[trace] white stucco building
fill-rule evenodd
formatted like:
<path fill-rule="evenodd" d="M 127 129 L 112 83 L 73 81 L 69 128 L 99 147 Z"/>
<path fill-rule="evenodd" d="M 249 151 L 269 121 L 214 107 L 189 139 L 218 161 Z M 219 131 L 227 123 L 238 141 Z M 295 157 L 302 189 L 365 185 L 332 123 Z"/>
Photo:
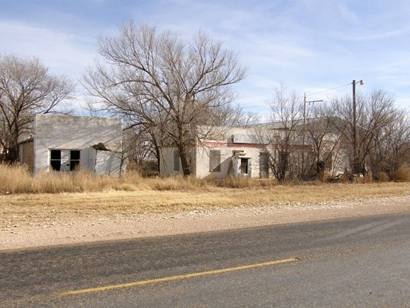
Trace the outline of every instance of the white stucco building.
<path fill-rule="evenodd" d="M 45 115 L 36 115 L 32 128 L 32 136 L 20 143 L 19 150 L 19 159 L 21 163 L 27 164 L 34 174 L 45 171 L 63 171 L 86 170 L 99 175 L 119 175 L 122 167 L 122 128 L 121 123 L 118 119 L 79 116 L 57 115 L 47 114 Z"/>
<path fill-rule="evenodd" d="M 216 128 L 214 132 L 201 140 L 192 148 L 190 157 L 192 169 L 191 172 L 195 177 L 202 178 L 223 178 L 229 176 L 240 176 L 256 178 L 272 177 L 273 176 L 269 166 L 269 160 L 271 155 L 275 155 L 275 144 L 268 146 L 264 139 L 263 134 L 254 127 L 242 128 L 244 127 L 223 127 Z M 172 176 L 182 174 L 181 164 L 178 150 L 174 147 L 162 147 L 160 157 L 160 172 L 161 176 Z M 343 173 L 348 166 L 347 155 L 342 149 L 332 152 L 329 162 L 326 166 L 327 171 L 333 175 L 337 175 Z M 292 146 L 294 150 L 291 164 L 301 159 L 303 152 L 307 160 L 312 151 L 312 147 L 308 144 L 303 145 L 300 141 Z M 275 127 L 268 134 L 278 134 L 278 137 L 282 133 L 280 127 Z M 329 136 L 328 140 L 332 141 L 333 136 Z"/>

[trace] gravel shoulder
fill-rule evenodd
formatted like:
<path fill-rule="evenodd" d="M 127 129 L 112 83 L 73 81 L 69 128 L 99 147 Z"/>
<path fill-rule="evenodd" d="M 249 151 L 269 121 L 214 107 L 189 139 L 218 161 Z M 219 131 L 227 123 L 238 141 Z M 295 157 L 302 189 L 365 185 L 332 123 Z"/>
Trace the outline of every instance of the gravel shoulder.
<path fill-rule="evenodd" d="M 30 220 L 30 214 L 26 215 L 23 222 L 19 211 L 3 210 L 3 219 L 0 225 L 0 250 L 16 249 L 47 246 L 134 238 L 188 233 L 253 227 L 265 225 L 294 223 L 387 214 L 410 212 L 410 194 L 403 194 L 396 196 L 378 197 L 339 201 L 311 202 L 300 202 L 252 206 L 244 204 L 234 207 L 218 207 L 190 209 L 157 213 L 137 213 L 120 211 L 102 212 L 95 211 L 90 215 L 82 215 L 81 211 L 69 211 L 60 216 L 51 214 L 56 209 L 50 208 L 50 215 Z"/>

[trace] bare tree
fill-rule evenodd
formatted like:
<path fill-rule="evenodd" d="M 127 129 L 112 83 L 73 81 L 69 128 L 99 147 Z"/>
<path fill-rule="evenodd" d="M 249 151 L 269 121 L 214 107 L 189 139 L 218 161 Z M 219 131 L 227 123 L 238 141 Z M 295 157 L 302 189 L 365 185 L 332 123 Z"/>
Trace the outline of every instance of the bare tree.
<path fill-rule="evenodd" d="M 52 76 L 48 72 L 47 68 L 40 63 L 37 59 L 21 59 L 11 56 L 0 57 L 0 143 L 2 150 L 2 157 L 5 161 L 12 162 L 18 160 L 18 142 L 20 137 L 30 132 L 32 120 L 35 114 L 53 112 L 59 103 L 66 99 L 73 90 L 73 84 L 64 78 Z"/>
<path fill-rule="evenodd" d="M 312 149 L 313 159 L 308 160 L 306 166 L 303 166 L 303 176 L 309 175 L 318 176 L 324 171 L 328 161 L 332 161 L 332 158 L 336 153 L 341 140 L 340 136 L 335 129 L 335 122 L 339 120 L 333 116 L 333 112 L 330 106 L 323 103 L 322 104 L 313 106 L 308 113 L 308 118 L 306 122 L 306 131 L 307 144 L 311 145 Z"/>
<path fill-rule="evenodd" d="M 360 170 L 363 175 L 367 174 L 366 165 L 366 161 L 373 150 L 375 146 L 375 139 L 382 129 L 394 121 L 394 117 L 395 111 L 393 98 L 379 89 L 368 96 L 362 96 L 357 99 L 357 139 L 358 147 L 357 152 L 359 166 L 356 170 Z M 345 139 L 350 146 L 351 158 L 351 164 L 353 164 L 353 126 L 352 115 L 353 113 L 351 99 L 347 98 L 339 99 L 334 101 L 333 106 L 336 116 L 341 120 L 336 122 L 337 128 L 342 137 Z M 352 170 L 357 168 L 352 167 Z"/>
<path fill-rule="evenodd" d="M 231 102 L 232 97 L 231 86 L 243 79 L 244 73 L 232 52 L 223 48 L 221 43 L 215 42 L 203 34 L 199 34 L 192 42 L 186 42 L 169 32 L 159 32 L 147 26 L 137 27 L 132 22 L 121 29 L 119 36 L 105 38 L 100 41 L 100 54 L 106 61 L 105 65 L 100 64 L 85 77 L 86 86 L 90 93 L 103 101 L 107 108 L 133 119 L 133 125 L 141 125 L 154 134 L 161 133 L 161 139 L 169 145 L 174 146 L 178 149 L 184 175 L 189 175 L 191 171 L 189 156 L 190 148 L 199 138 L 196 128 L 200 125 L 213 125 L 220 122 L 221 114 Z"/>
<path fill-rule="evenodd" d="M 297 96 L 295 92 L 290 93 L 284 86 L 275 89 L 274 98 L 271 104 L 271 123 L 260 125 L 255 128 L 258 141 L 265 146 L 266 153 L 269 153 L 269 164 L 273 174 L 279 182 L 285 181 L 287 174 L 290 170 L 290 160 L 293 159 L 292 154 L 297 152 L 298 142 L 300 138 L 301 112 L 302 108 L 302 100 Z"/>
<path fill-rule="evenodd" d="M 233 106 L 229 105 L 220 113 L 220 118 L 217 125 L 229 127 L 233 126 L 246 127 L 257 124 L 257 118 L 255 114 L 251 112 L 246 112 L 241 105 L 237 105 Z"/>
<path fill-rule="evenodd" d="M 128 160 L 128 165 L 137 170 L 142 174 L 146 173 L 147 165 L 148 163 L 150 168 L 152 168 L 152 161 L 158 161 L 157 152 L 155 146 L 155 142 L 153 142 L 151 135 L 145 130 L 143 126 L 133 126 L 124 130 L 123 146 L 124 156 Z M 158 166 L 156 166 L 155 170 L 149 170 L 151 173 L 159 171 Z"/>
<path fill-rule="evenodd" d="M 410 154 L 410 125 L 409 120 L 405 112 L 400 110 L 395 110 L 392 116 L 392 121 L 391 121 L 377 131 L 375 133 L 373 150 L 369 154 L 369 161 L 373 176 L 377 181 L 379 178 L 380 172 L 385 172 L 393 180 L 400 166 L 406 164 L 408 155 Z"/>

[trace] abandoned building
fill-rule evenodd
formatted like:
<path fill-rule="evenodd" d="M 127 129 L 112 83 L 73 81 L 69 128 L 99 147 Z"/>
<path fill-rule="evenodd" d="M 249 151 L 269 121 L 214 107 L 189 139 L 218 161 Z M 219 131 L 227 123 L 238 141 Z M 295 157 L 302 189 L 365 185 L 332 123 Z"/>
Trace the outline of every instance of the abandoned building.
<path fill-rule="evenodd" d="M 32 127 L 32 135 L 19 143 L 19 161 L 27 165 L 34 174 L 44 171 L 63 171 L 86 170 L 98 175 L 119 175 L 122 168 L 122 128 L 121 123 L 118 119 L 91 117 L 48 114 L 36 115 Z"/>
<path fill-rule="evenodd" d="M 239 176 L 257 178 L 262 178 L 273 177 L 269 162 L 270 157 L 278 154 L 274 144 L 269 145 L 260 130 L 256 127 L 223 127 L 216 130 L 216 133 L 209 134 L 201 140 L 197 141 L 195 146 L 191 150 L 191 154 L 189 158 L 191 162 L 191 171 L 192 175 L 198 178 L 223 178 L 229 176 Z M 181 162 L 177 148 L 173 147 L 162 147 L 160 151 L 160 172 L 161 176 L 171 176 L 182 174 Z M 333 175 L 343 174 L 349 165 L 346 151 L 340 147 L 336 151 L 332 151 L 326 161 L 326 166 L 327 172 Z M 289 164 L 293 164 L 301 159 L 302 155 L 306 155 L 306 159 L 312 155 L 312 146 L 308 144 L 304 144 L 301 142 L 291 145 L 295 149 L 293 152 L 293 158 Z M 277 134 L 281 134 L 281 130 L 278 125 L 274 130 Z M 329 136 L 328 140 L 333 141 L 335 136 Z"/>

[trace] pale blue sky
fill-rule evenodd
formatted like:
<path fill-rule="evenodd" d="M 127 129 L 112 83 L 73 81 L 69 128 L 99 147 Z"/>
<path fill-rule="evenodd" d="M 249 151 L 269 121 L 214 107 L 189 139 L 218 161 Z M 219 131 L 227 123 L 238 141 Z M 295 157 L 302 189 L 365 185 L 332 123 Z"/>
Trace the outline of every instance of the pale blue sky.
<path fill-rule="evenodd" d="M 312 99 L 322 98 L 330 99 L 335 95 L 350 95 L 350 88 L 346 85 L 353 79 L 365 79 L 365 85 L 359 91 L 370 91 L 380 87 L 392 93 L 401 106 L 410 109 L 410 0 L 389 1 L 375 0 L 371 1 L 361 0 L 273 0 L 269 1 L 237 0 L 212 1 L 172 0 L 135 1 L 127 0 L 0 0 L 0 54 L 11 54 L 39 57 L 53 73 L 64 74 L 76 81 L 80 81 L 85 70 L 96 58 L 96 44 L 99 36 L 115 33 L 120 25 L 132 18 L 136 23 L 143 23 L 174 31 L 185 37 L 189 37 L 201 30 L 224 42 L 225 46 L 236 51 L 242 65 L 247 68 L 247 78 L 236 87 L 237 101 L 248 110 L 261 113 L 266 109 L 266 105 L 272 98 L 273 88 L 281 82 L 303 94 L 305 90 Z M 78 92 L 80 102 L 85 99 L 79 85 Z"/>

